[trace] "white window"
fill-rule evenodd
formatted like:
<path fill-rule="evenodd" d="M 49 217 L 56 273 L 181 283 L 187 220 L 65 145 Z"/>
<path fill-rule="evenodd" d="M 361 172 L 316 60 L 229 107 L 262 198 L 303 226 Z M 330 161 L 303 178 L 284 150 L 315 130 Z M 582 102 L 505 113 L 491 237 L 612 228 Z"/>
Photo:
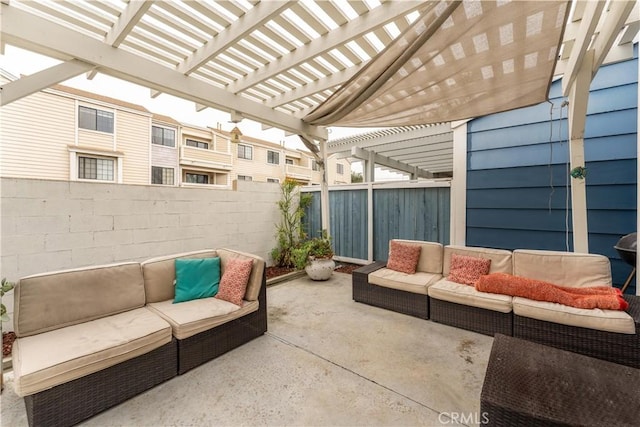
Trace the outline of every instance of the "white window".
<path fill-rule="evenodd" d="M 204 149 L 208 149 L 209 147 L 209 143 L 201 141 L 190 139 L 186 139 L 186 145 L 192 147 Z"/>
<path fill-rule="evenodd" d="M 114 116 L 113 112 L 95 109 L 89 107 L 79 106 L 78 115 L 78 127 L 80 128 L 102 132 L 113 133 L 114 129 Z"/>
<path fill-rule="evenodd" d="M 114 182 L 115 170 L 115 159 L 111 158 L 106 158 L 92 157 L 84 155 L 78 155 L 78 179 L 106 181 Z"/>
<path fill-rule="evenodd" d="M 176 133 L 174 129 L 160 127 L 158 126 L 152 126 L 152 144 L 167 146 L 171 147 L 175 147 L 175 135 Z"/>
<path fill-rule="evenodd" d="M 174 168 L 169 168 L 152 166 L 152 184 L 170 185 L 174 185 Z"/>
<path fill-rule="evenodd" d="M 238 174 L 237 180 L 244 181 L 252 181 L 252 177 L 251 176 L 239 175 Z"/>
<path fill-rule="evenodd" d="M 278 183 L 280 182 L 279 179 L 273 178 L 267 178 L 267 182 L 270 183 Z"/>
<path fill-rule="evenodd" d="M 268 150 L 267 153 L 267 160 L 269 164 L 273 164 L 278 165 L 279 163 L 279 152 Z"/>
<path fill-rule="evenodd" d="M 316 160 L 312 160 L 312 170 L 315 171 L 319 171 L 320 169 L 319 165 Z"/>
<path fill-rule="evenodd" d="M 238 144 L 238 150 L 237 155 L 239 159 L 243 159 L 252 160 L 252 146 L 240 144 Z"/>
<path fill-rule="evenodd" d="M 293 165 L 294 163 L 293 159 L 291 159 L 287 158 L 286 160 L 285 158 L 285 163 L 289 165 Z"/>
<path fill-rule="evenodd" d="M 344 165 L 339 163 L 337 165 L 337 173 L 340 174 L 344 174 Z"/>
<path fill-rule="evenodd" d="M 209 184 L 209 175 L 207 174 L 190 173 L 186 173 L 186 182 L 189 183 L 205 184 Z"/>
<path fill-rule="evenodd" d="M 123 153 L 116 151 L 100 150 L 88 148 L 69 146 L 69 163 L 70 169 L 69 174 L 70 180 L 88 180 L 96 182 L 103 182 L 122 183 L 123 175 Z"/>

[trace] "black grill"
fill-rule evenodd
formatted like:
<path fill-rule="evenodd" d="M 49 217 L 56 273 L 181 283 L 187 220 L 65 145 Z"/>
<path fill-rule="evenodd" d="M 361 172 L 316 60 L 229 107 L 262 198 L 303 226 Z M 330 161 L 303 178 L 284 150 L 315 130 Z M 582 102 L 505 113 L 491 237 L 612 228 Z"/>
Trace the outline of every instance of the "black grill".
<path fill-rule="evenodd" d="M 614 247 L 620 256 L 623 261 L 634 267 L 636 266 L 637 238 L 637 233 L 634 232 L 626 235 L 619 239 Z"/>
<path fill-rule="evenodd" d="M 633 278 L 636 272 L 637 239 L 637 233 L 634 232 L 626 235 L 620 238 L 614 247 L 620 256 L 622 260 L 633 267 L 632 271 L 625 282 L 622 288 L 622 292 L 624 292 Z"/>

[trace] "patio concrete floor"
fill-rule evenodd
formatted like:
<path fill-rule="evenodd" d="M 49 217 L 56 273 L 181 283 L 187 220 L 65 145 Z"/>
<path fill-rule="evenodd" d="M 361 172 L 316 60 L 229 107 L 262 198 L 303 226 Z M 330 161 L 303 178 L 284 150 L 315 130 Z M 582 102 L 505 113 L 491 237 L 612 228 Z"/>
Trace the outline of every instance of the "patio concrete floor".
<path fill-rule="evenodd" d="M 381 425 L 392 426 L 442 425 L 476 424 L 480 421 L 480 394 L 493 338 L 446 326 L 354 302 L 351 297 L 351 275 L 335 273 L 329 282 L 314 282 L 305 277 L 268 287 L 269 326 L 267 334 L 183 375 L 179 376 L 84 422 L 85 426 L 262 425 L 285 426 Z M 8 372 L 2 399 L 2 426 L 27 426 L 24 404 L 13 392 L 12 375 Z"/>

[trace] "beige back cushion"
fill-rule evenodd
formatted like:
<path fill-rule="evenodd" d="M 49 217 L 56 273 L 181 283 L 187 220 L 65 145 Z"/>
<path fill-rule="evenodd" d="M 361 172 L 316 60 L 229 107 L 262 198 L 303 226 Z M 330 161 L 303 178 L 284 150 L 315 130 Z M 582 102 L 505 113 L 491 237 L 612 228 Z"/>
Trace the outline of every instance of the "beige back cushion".
<path fill-rule="evenodd" d="M 204 250 L 175 254 L 154 258 L 147 260 L 142 263 L 142 269 L 144 277 L 144 285 L 146 296 L 146 302 L 149 303 L 159 302 L 175 298 L 175 288 L 174 284 L 175 276 L 175 260 L 179 258 L 209 258 L 218 256 L 217 251 L 210 249 Z"/>
<path fill-rule="evenodd" d="M 145 303 L 144 283 L 140 263 L 123 263 L 119 264 L 98 266 L 40 274 L 21 278 L 14 292 L 14 330 L 18 337 L 24 337 L 81 323 L 142 307 Z"/>
<path fill-rule="evenodd" d="M 419 245 L 421 248 L 420 256 L 416 270 L 417 272 L 421 272 L 437 274 L 442 274 L 443 245 L 436 242 L 432 242 L 411 240 L 393 239 L 394 240 L 400 242 Z M 389 252 L 391 249 L 391 240 L 389 243 Z"/>
<path fill-rule="evenodd" d="M 491 259 L 490 273 L 500 272 L 510 274 L 512 274 L 512 252 L 507 250 L 477 247 L 447 245 L 444 249 L 443 276 L 448 276 L 450 267 L 451 255 L 453 254 Z"/>
<path fill-rule="evenodd" d="M 610 263 L 608 258 L 602 255 L 555 251 L 531 250 L 518 249 L 514 251 L 514 274 L 520 276 L 552 283 L 558 285 L 572 287 L 607 286 L 612 286 L 612 281 Z"/>
<path fill-rule="evenodd" d="M 228 261 L 235 258 L 246 259 L 253 259 L 253 265 L 246 291 L 244 299 L 248 301 L 253 301 L 257 300 L 261 289 L 265 266 L 265 262 L 262 258 L 252 254 L 223 248 L 218 250 L 218 254 L 221 259 L 221 265 L 222 273 L 224 276 L 225 267 Z"/>

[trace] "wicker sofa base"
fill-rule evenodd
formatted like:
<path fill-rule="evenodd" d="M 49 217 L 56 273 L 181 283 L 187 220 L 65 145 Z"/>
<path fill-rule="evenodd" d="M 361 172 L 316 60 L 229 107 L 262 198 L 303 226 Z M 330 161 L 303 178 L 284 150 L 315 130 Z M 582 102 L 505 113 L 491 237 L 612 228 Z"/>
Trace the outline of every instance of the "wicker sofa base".
<path fill-rule="evenodd" d="M 498 333 L 506 335 L 513 335 L 513 321 L 512 312 L 505 313 L 454 303 L 433 298 L 430 298 L 430 319 L 435 322 L 468 330 L 486 335 L 492 336 Z"/>
<path fill-rule="evenodd" d="M 640 417 L 640 408 L 637 404 L 637 398 L 640 394 L 640 370 L 511 337 L 496 335 L 489 360 L 481 394 L 481 424 L 493 426 L 636 426 Z"/>
<path fill-rule="evenodd" d="M 380 268 L 384 267 L 385 263 L 378 262 L 359 268 L 352 273 L 352 294 L 355 301 L 424 319 L 429 319 L 429 304 L 427 295 L 413 293 L 371 284 L 368 283 L 368 274 Z"/>
<path fill-rule="evenodd" d="M 178 340 L 178 374 L 180 375 L 196 367 L 244 344 L 264 334 L 267 330 L 266 274 L 264 275 L 259 297 L 259 310 L 195 335 L 186 339 Z"/>
<path fill-rule="evenodd" d="M 565 325 L 514 315 L 514 336 L 541 344 L 628 366 L 635 368 L 640 368 L 640 324 L 637 320 L 640 316 L 640 297 L 627 298 L 628 302 L 634 301 L 629 308 L 629 312 L 636 320 L 636 334 L 621 334 Z"/>
<path fill-rule="evenodd" d="M 24 398 L 29 426 L 69 426 L 74 425 L 176 376 L 177 343 L 174 338 L 171 342 L 147 353 L 94 373 L 26 397 Z"/>

